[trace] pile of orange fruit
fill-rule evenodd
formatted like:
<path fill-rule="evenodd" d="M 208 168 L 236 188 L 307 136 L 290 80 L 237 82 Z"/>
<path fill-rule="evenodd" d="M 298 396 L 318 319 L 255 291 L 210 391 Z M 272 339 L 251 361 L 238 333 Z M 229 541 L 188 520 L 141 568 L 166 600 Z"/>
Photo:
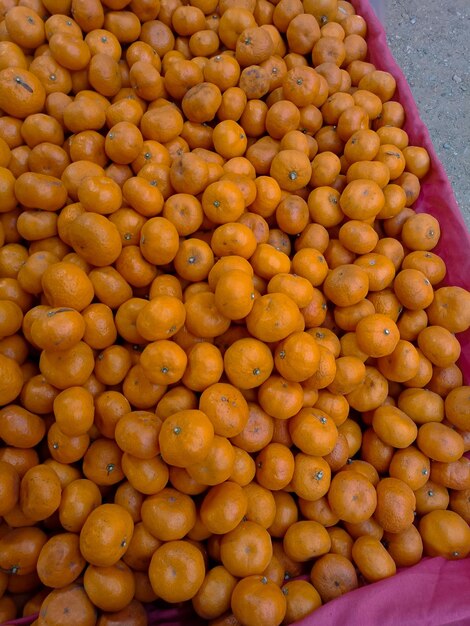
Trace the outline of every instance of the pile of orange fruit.
<path fill-rule="evenodd" d="M 292 623 L 359 585 L 381 580 L 427 556 L 463 559 L 470 553 L 470 395 L 457 362 L 461 351 L 458 335 L 470 326 L 470 292 L 445 283 L 446 264 L 434 251 L 441 231 L 434 216 L 412 209 L 431 165 L 426 149 L 409 144 L 394 77 L 367 62 L 367 23 L 343 0 L 0 0 L 0 622 L 31 614 L 34 626 L 141 626 L 147 624 L 145 606 L 186 605 L 211 626 L 275 626 Z"/>

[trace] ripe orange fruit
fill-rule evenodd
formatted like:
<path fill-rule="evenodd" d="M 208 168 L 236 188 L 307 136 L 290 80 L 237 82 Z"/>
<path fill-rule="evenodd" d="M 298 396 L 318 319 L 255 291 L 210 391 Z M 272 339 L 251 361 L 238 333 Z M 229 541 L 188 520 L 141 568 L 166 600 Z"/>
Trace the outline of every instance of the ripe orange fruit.
<path fill-rule="evenodd" d="M 250 313 L 247 318 L 247 328 L 257 339 L 267 342 L 278 341 L 287 337 L 292 332 L 296 330 L 299 322 L 299 309 L 290 297 L 280 293 L 273 293 L 267 294 L 256 299 Z"/>
<path fill-rule="evenodd" d="M 279 587 L 265 577 L 259 576 L 248 576 L 239 581 L 233 591 L 231 601 L 231 607 L 235 617 L 248 626 L 256 624 L 266 624 L 280 625 L 285 616 L 287 607 L 285 596 Z"/>
<path fill-rule="evenodd" d="M 413 565 L 421 560 L 423 552 L 423 544 L 421 536 L 416 526 L 412 525 L 409 528 L 399 533 L 384 533 L 384 544 L 398 567 L 404 567 Z"/>
<path fill-rule="evenodd" d="M 420 450 L 430 458 L 437 461 L 444 462 L 453 462 L 458 460 L 462 457 L 464 450 L 464 442 L 462 437 L 453 429 L 440 423 L 434 422 L 429 422 L 420 426 L 417 438 L 417 444 Z"/>
<path fill-rule="evenodd" d="M 417 436 L 418 432 L 416 425 L 406 413 L 393 406 L 384 406 L 377 408 L 374 412 L 372 420 L 372 427 L 384 443 L 391 445 L 396 448 L 406 448 L 414 442 Z"/>
<path fill-rule="evenodd" d="M 356 326 L 356 336 L 359 348 L 375 358 L 388 355 L 393 352 L 399 340 L 399 331 L 395 323 L 387 316 L 379 314 L 372 314 L 361 319 Z"/>
<path fill-rule="evenodd" d="M 59 519 L 64 529 L 71 532 L 79 532 L 89 514 L 94 509 L 101 504 L 101 494 L 97 485 L 90 480 L 80 478 L 73 481 L 63 489 L 61 500 L 59 507 Z"/>
<path fill-rule="evenodd" d="M 125 554 L 132 536 L 134 524 L 129 513 L 119 505 L 113 504 L 101 504 L 90 513 L 80 531 L 80 551 L 87 561 L 91 564 L 103 567 L 108 567 L 118 562 L 121 557 Z"/>
<path fill-rule="evenodd" d="M 446 417 L 452 424 L 458 428 L 467 431 L 470 424 L 470 422 L 468 418 L 469 414 L 468 394 L 470 390 L 468 386 L 459 386 L 449 392 L 445 400 L 445 411 Z"/>
<path fill-rule="evenodd" d="M 163 489 L 159 492 L 146 498 L 143 503 L 141 509 L 142 520 L 146 529 L 156 538 L 162 541 L 170 541 L 182 539 L 191 529 L 194 526 L 196 518 L 196 511 L 194 503 L 188 495 L 180 493 L 174 489 L 168 487 Z"/>
<path fill-rule="evenodd" d="M 199 400 L 199 409 L 204 412 L 211 421 L 213 425 L 215 434 L 227 437 L 231 437 L 235 436 L 241 432 L 247 423 L 249 415 L 248 404 L 240 391 L 232 385 L 218 382 L 206 388 L 202 393 Z"/>
<path fill-rule="evenodd" d="M 210 532 L 220 534 L 224 534 L 234 529 L 242 520 L 247 511 L 248 501 L 244 491 L 241 486 L 233 482 L 228 481 L 212 487 L 205 496 L 200 508 L 201 520 Z"/>
<path fill-rule="evenodd" d="M 227 349 L 224 355 L 224 368 L 231 383 L 236 386 L 242 389 L 249 389 L 260 386 L 271 374 L 273 367 L 273 358 L 271 352 L 267 346 L 256 338 L 244 338 L 236 341 Z"/>
<path fill-rule="evenodd" d="M 52 265 L 48 267 L 42 276 L 42 286 L 48 301 L 52 307 L 71 307 L 80 311 L 90 304 L 93 298 L 94 291 L 91 282 L 84 271 L 75 265 L 68 263 L 61 262 Z"/>
<path fill-rule="evenodd" d="M 10 574 L 21 575 L 28 575 L 35 571 L 40 552 L 47 540 L 46 534 L 36 526 L 25 526 L 20 528 L 12 528 L 5 533 L 0 539 L 1 555 L 0 565 L 4 571 Z"/>
<path fill-rule="evenodd" d="M 0 510 L 4 512 L 2 514 L 10 512 L 16 505 L 19 499 L 20 487 L 20 478 L 14 467 L 8 463 L 0 460 L 0 467 L 1 471 L 0 478 L 0 491 L 2 495 L 2 502 Z"/>
<path fill-rule="evenodd" d="M 377 504 L 377 497 L 374 487 L 365 476 L 354 471 L 348 471 L 346 472 L 340 472 L 334 476 L 328 495 L 328 501 L 333 511 L 337 514 L 339 518 L 347 522 L 356 523 L 369 519 L 374 512 Z"/>
<path fill-rule="evenodd" d="M 445 558 L 458 559 L 465 558 L 468 554 L 470 550 L 470 534 L 468 525 L 456 512 L 447 510 L 443 511 L 436 510 L 428 513 L 422 517 L 419 524 L 419 528 L 423 541 L 425 553 L 431 556 L 445 556 Z"/>
<path fill-rule="evenodd" d="M 268 489 L 276 491 L 285 487 L 289 484 L 293 476 L 295 465 L 295 460 L 291 451 L 283 444 L 272 441 L 262 449 L 256 458 L 256 477 L 259 484 Z"/>
<path fill-rule="evenodd" d="M 0 75 L 0 83 L 2 86 L 2 95 L 0 99 L 0 107 L 9 115 L 14 115 L 22 119 L 32 114 L 39 113 L 42 109 L 45 103 L 46 93 L 42 83 L 32 72 L 22 68 L 18 68 L 8 67 L 1 70 Z M 41 24 L 41 19 L 37 21 Z M 18 23 L 18 28 L 21 28 Z"/>
<path fill-rule="evenodd" d="M 199 410 L 185 410 L 174 413 L 164 421 L 159 432 L 159 445 L 162 456 L 165 461 L 178 467 L 186 467 L 202 461 L 206 458 L 214 437 L 214 427 L 206 414 Z"/>
<path fill-rule="evenodd" d="M 324 293 L 332 302 L 338 306 L 349 306 L 358 302 L 364 298 L 367 294 L 369 286 L 369 280 L 367 274 L 360 268 L 354 265 L 346 264 L 333 269 L 326 278 L 323 287 Z"/>
<path fill-rule="evenodd" d="M 271 539 L 268 532 L 259 525 L 254 522 L 248 521 L 242 522 L 236 528 L 224 535 L 221 541 L 221 559 L 223 564 L 229 572 L 236 576 L 240 577 L 253 575 L 264 571 L 272 557 L 272 548 Z"/>
<path fill-rule="evenodd" d="M 352 557 L 360 572 L 368 582 L 375 582 L 391 576 L 396 573 L 396 565 L 392 558 L 378 539 L 367 536 L 360 536 L 354 543 L 352 549 Z"/>
<path fill-rule="evenodd" d="M 463 332 L 470 326 L 470 321 L 467 310 L 468 302 L 468 292 L 459 287 L 450 287 L 441 287 L 435 291 L 434 298 L 428 307 L 427 312 L 430 324 L 442 326 L 453 333 Z"/>
<path fill-rule="evenodd" d="M 152 587 L 157 595 L 166 601 L 174 603 L 188 600 L 196 594 L 204 582 L 205 572 L 204 560 L 200 550 L 188 541 L 170 541 L 157 548 L 152 557 L 149 568 L 149 576 Z M 175 586 L 175 574 L 178 578 Z"/>
<path fill-rule="evenodd" d="M 305 520 L 294 523 L 290 526 L 283 538 L 283 546 L 287 555 L 295 561 L 301 562 L 306 561 L 319 556 L 328 552 L 331 546 L 331 540 L 326 530 L 320 523 L 309 520 Z"/>
<path fill-rule="evenodd" d="M 55 471 L 43 464 L 28 470 L 22 478 L 20 486 L 20 493 L 19 504 L 24 514 L 31 519 L 35 521 L 39 521 L 45 519 L 57 510 L 60 504 L 61 496 L 61 487 L 59 479 Z"/>
<path fill-rule="evenodd" d="M 337 440 L 338 434 L 336 426 L 333 420 L 325 413 L 319 409 L 311 408 L 302 408 L 289 422 L 289 431 L 295 445 L 304 453 L 315 456 L 324 456 L 332 452 Z"/>
<path fill-rule="evenodd" d="M 416 504 L 416 500 L 413 492 L 409 486 L 401 480 L 394 478 L 384 478 L 377 484 L 377 507 L 374 514 L 375 518 L 384 529 L 389 532 L 399 532 L 404 530 L 412 524 L 414 519 L 414 509 Z"/>
<path fill-rule="evenodd" d="M 294 473 L 292 479 L 292 487 L 297 495 L 307 500 L 315 500 L 321 497 L 327 493 L 331 482 L 331 469 L 327 462 L 321 457 L 313 456 L 298 452 L 295 457 Z"/>
<path fill-rule="evenodd" d="M 203 583 L 199 590 L 192 599 L 192 604 L 194 609 L 199 616 L 205 619 L 214 619 L 218 618 L 230 609 L 230 601 L 233 590 L 237 582 L 236 578 L 229 573 L 223 566 L 217 565 L 208 571 L 206 575 Z"/>

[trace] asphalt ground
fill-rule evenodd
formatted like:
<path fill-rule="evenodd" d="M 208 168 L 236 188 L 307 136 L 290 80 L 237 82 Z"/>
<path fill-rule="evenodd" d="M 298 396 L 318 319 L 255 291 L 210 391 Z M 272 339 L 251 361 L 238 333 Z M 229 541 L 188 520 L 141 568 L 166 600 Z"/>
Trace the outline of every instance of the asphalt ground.
<path fill-rule="evenodd" d="M 391 52 L 405 74 L 424 122 L 429 130 L 434 146 L 450 180 L 458 203 L 470 231 L 470 12 L 470 0 L 370 0 L 385 27 Z"/>

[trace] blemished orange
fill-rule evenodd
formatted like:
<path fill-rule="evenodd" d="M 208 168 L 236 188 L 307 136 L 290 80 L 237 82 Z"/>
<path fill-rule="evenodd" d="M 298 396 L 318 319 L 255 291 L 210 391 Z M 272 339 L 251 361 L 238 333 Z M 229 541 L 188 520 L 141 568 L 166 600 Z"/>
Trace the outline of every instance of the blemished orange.
<path fill-rule="evenodd" d="M 358 584 L 357 575 L 354 566 L 350 560 L 343 555 L 332 552 L 319 558 L 314 564 L 310 574 L 310 578 L 314 587 L 318 592 L 323 602 L 327 602 L 353 589 L 357 588 Z"/>

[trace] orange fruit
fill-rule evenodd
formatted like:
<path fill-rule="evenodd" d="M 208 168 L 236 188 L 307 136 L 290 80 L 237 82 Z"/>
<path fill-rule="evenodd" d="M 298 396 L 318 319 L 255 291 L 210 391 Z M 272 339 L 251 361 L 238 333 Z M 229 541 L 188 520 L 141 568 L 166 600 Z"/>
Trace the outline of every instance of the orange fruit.
<path fill-rule="evenodd" d="M 207 572 L 202 585 L 196 594 L 192 599 L 192 604 L 194 609 L 199 616 L 205 619 L 214 619 L 218 618 L 224 613 L 230 609 L 230 601 L 232 593 L 237 581 L 223 566 L 217 565 Z"/>
<path fill-rule="evenodd" d="M 103 567 L 107 567 L 117 563 L 127 550 L 134 528 L 134 524 L 129 513 L 119 505 L 113 504 L 101 504 L 90 513 L 80 531 L 80 551 L 87 561 L 91 564 Z"/>
<path fill-rule="evenodd" d="M 214 436 L 214 428 L 209 418 L 201 410 L 182 410 L 169 417 L 163 422 L 159 435 L 160 450 L 164 460 L 179 467 L 186 467 L 204 460 L 207 455 Z"/>
<path fill-rule="evenodd" d="M 405 567 L 414 565 L 421 560 L 423 552 L 423 544 L 421 536 L 416 526 L 412 525 L 409 528 L 399 533 L 385 533 L 383 538 L 384 544 L 398 567 Z"/>
<path fill-rule="evenodd" d="M 469 429 L 470 423 L 469 418 L 468 420 L 469 412 L 468 395 L 470 390 L 468 386 L 459 386 L 450 391 L 445 400 L 445 414 L 447 419 L 456 427 L 465 431 Z"/>
<path fill-rule="evenodd" d="M 427 308 L 427 312 L 430 324 L 442 326 L 452 333 L 464 332 L 470 326 L 470 321 L 467 310 L 468 302 L 468 292 L 460 287 L 448 286 L 450 287 L 441 287 L 435 291 L 434 298 Z"/>
<path fill-rule="evenodd" d="M 203 461 L 189 465 L 187 470 L 192 479 L 201 484 L 206 485 L 217 485 L 227 480 L 231 475 L 234 469 L 235 461 L 235 452 L 234 448 L 228 439 L 215 434 L 209 449 L 209 451 Z"/>
<path fill-rule="evenodd" d="M 315 500 L 321 497 L 327 493 L 331 482 L 331 469 L 327 462 L 321 457 L 313 456 L 298 452 L 295 457 L 294 471 L 291 484 L 294 491 L 298 496 L 308 500 Z"/>
<path fill-rule="evenodd" d="M 234 529 L 242 520 L 247 511 L 248 501 L 244 491 L 241 486 L 231 481 L 228 481 L 222 484 L 217 485 L 209 489 L 202 502 L 200 510 L 201 520 L 210 532 L 220 534 L 224 534 Z"/>
<path fill-rule="evenodd" d="M 48 594 L 42 603 L 40 609 L 45 619 L 54 623 L 63 623 L 64 612 L 72 612 L 80 617 L 81 621 L 88 626 L 96 623 L 97 615 L 96 607 L 92 603 L 82 586 L 75 583 L 73 583 L 62 588 L 53 590 Z"/>
<path fill-rule="evenodd" d="M 84 271 L 72 263 L 60 262 L 52 265 L 48 267 L 42 276 L 42 286 L 45 294 L 51 306 L 56 307 L 72 307 L 80 311 L 90 304 L 93 297 L 94 291 L 91 282 Z"/>
<path fill-rule="evenodd" d="M 59 479 L 54 470 L 43 464 L 41 464 L 28 470 L 21 479 L 19 504 L 24 514 L 31 519 L 35 521 L 39 521 L 48 517 L 59 508 L 61 497 L 61 487 Z"/>
<path fill-rule="evenodd" d="M 339 554 L 331 553 L 320 557 L 313 566 L 311 571 L 310 578 L 314 587 L 318 592 L 323 602 L 327 602 L 348 592 L 358 587 L 358 582 L 356 572 L 353 565 L 350 560 Z"/>
<path fill-rule="evenodd" d="M 147 497 L 144 501 L 141 508 L 142 520 L 145 527 L 153 536 L 161 541 L 170 541 L 182 539 L 191 529 L 194 525 L 196 520 L 196 511 L 194 503 L 188 495 L 180 493 L 174 489 L 167 487 L 155 494 Z"/>
<path fill-rule="evenodd" d="M 73 533 L 60 533 L 49 539 L 42 548 L 38 558 L 37 569 L 38 575 L 42 583 L 48 587 L 61 588 L 73 583 L 81 573 L 86 563 L 79 549 L 79 536 Z"/>
<path fill-rule="evenodd" d="M 384 406 L 377 408 L 374 412 L 372 420 L 372 426 L 374 430 L 385 443 L 397 448 L 406 448 L 414 442 L 417 436 L 418 432 L 416 425 L 406 413 L 393 406 Z"/>
<path fill-rule="evenodd" d="M 20 487 L 20 478 L 14 467 L 8 463 L 0 460 L 1 476 L 0 489 L 3 497 L 2 500 L 2 504 L 0 510 L 5 514 L 11 511 L 16 505 L 19 499 Z"/>
<path fill-rule="evenodd" d="M 35 571 L 40 552 L 47 540 L 46 534 L 36 526 L 25 526 L 21 528 L 13 528 L 7 531 L 0 539 L 0 545 L 2 549 L 1 566 L 4 571 L 13 574 L 28 575 Z"/>
<path fill-rule="evenodd" d="M 333 478 L 330 489 L 328 493 L 328 501 L 333 510 L 340 518 L 347 522 L 356 523 L 369 519 L 375 510 L 377 502 L 377 498 L 374 487 L 365 476 L 354 471 L 340 472 Z"/>
<path fill-rule="evenodd" d="M 272 624 L 277 626 L 282 623 L 286 613 L 287 608 L 287 604 L 285 596 L 279 587 L 265 577 L 260 575 L 254 576 L 250 575 L 239 581 L 232 592 L 231 605 L 232 610 L 237 620 L 250 626 L 257 624 L 264 625 Z"/>
<path fill-rule="evenodd" d="M 204 412 L 211 421 L 213 425 L 215 434 L 227 437 L 231 437 L 235 436 L 241 432 L 247 423 L 249 414 L 248 405 L 241 392 L 234 386 L 227 383 L 223 383 L 217 382 L 203 390 L 199 400 L 199 409 Z"/>
<path fill-rule="evenodd" d="M 456 512 L 447 510 L 443 511 L 436 510 L 428 513 L 421 518 L 419 525 L 419 530 L 423 540 L 425 553 L 430 556 L 443 556 L 448 559 L 458 559 L 465 558 L 468 554 L 470 550 L 470 533 L 468 525 Z"/>
<path fill-rule="evenodd" d="M 187 541 L 169 541 L 160 546 L 154 553 L 150 562 L 149 571 L 150 582 L 156 594 L 167 602 L 176 603 L 191 599 L 198 591 L 204 582 L 205 574 L 205 566 L 203 557 L 199 549 Z M 175 574 L 178 579 L 175 586 Z"/>
<path fill-rule="evenodd" d="M 29 115 L 41 112 L 44 105 L 46 95 L 44 87 L 38 78 L 26 69 L 9 67 L 1 70 L 0 75 L 0 83 L 2 86 L 2 95 L 0 99 L 0 107 L 9 115 L 14 115 L 22 119 L 26 118 Z M 21 11 L 25 10 L 22 6 Z M 18 28 L 21 28 L 18 23 Z"/>
<path fill-rule="evenodd" d="M 338 306 L 349 306 L 358 302 L 364 298 L 367 294 L 369 286 L 369 279 L 365 271 L 355 265 L 345 264 L 333 269 L 327 276 L 324 283 L 323 288 L 325 294 L 332 302 Z"/>
<path fill-rule="evenodd" d="M 295 330 L 299 321 L 299 309 L 293 300 L 286 295 L 281 293 L 274 293 L 264 295 L 256 299 L 246 321 L 248 330 L 258 340 L 267 342 L 278 341 L 284 339 Z"/>
<path fill-rule="evenodd" d="M 360 572 L 368 582 L 375 582 L 391 576 L 396 573 L 396 565 L 392 558 L 378 539 L 367 536 L 362 536 L 355 540 L 352 549 L 352 557 Z"/>
<path fill-rule="evenodd" d="M 430 422 L 421 425 L 418 431 L 417 442 L 419 449 L 431 459 L 442 462 L 449 462 L 458 461 L 462 456 L 464 452 L 464 443 L 463 439 L 454 429 L 437 422 Z"/>
<path fill-rule="evenodd" d="M 238 577 L 242 577 L 254 575 L 258 573 L 262 573 L 269 563 L 272 557 L 272 545 L 270 535 L 264 528 L 252 521 L 243 521 L 231 531 L 222 536 L 220 548 L 220 554 L 222 563 L 231 574 Z"/>
<path fill-rule="evenodd" d="M 278 419 L 288 419 L 297 413 L 302 408 L 303 402 L 303 391 L 301 385 L 295 382 L 289 381 L 277 375 L 271 375 L 260 387 L 258 393 L 258 401 L 262 409 L 266 411 L 271 416 Z"/>
<path fill-rule="evenodd" d="M 228 378 L 233 385 L 242 389 L 249 389 L 260 386 L 270 376 L 274 364 L 271 352 L 266 345 L 257 339 L 253 338 L 247 338 L 235 341 L 226 351 L 224 355 L 224 368 Z"/>
<path fill-rule="evenodd" d="M 414 519 L 414 510 L 416 503 L 415 497 L 413 492 L 409 486 L 401 480 L 394 478 L 384 478 L 377 484 L 377 507 L 375 513 L 375 518 L 384 529 L 389 532 L 399 532 L 404 530 L 412 524 Z"/>
<path fill-rule="evenodd" d="M 259 484 L 268 489 L 275 491 L 285 488 L 291 481 L 294 473 L 295 465 L 295 460 L 293 455 L 289 448 L 283 444 L 272 441 L 262 449 L 256 458 L 256 478 Z"/>
<path fill-rule="evenodd" d="M 294 416 L 289 420 L 289 431 L 295 445 L 304 453 L 314 456 L 324 456 L 332 452 L 337 440 L 338 432 L 335 424 L 331 418 L 321 410 L 314 408 L 303 408 Z"/>
<path fill-rule="evenodd" d="M 287 555 L 295 561 L 301 562 L 309 560 L 327 553 L 330 549 L 331 545 L 331 540 L 326 530 L 320 523 L 309 520 L 305 520 L 294 523 L 290 526 L 283 538 L 283 546 Z"/>

